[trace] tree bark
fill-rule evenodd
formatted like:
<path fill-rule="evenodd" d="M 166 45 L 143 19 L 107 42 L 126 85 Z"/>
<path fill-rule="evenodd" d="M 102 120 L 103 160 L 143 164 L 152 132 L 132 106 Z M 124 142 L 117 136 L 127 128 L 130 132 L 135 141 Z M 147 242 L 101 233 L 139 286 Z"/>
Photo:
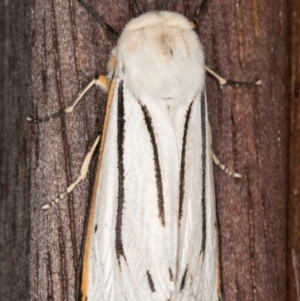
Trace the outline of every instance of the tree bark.
<path fill-rule="evenodd" d="M 300 125 L 300 109 L 299 105 L 300 97 L 300 28 L 299 24 L 300 14 L 300 2 L 292 0 L 290 3 L 290 11 L 291 23 L 289 27 L 290 37 L 290 46 L 291 62 L 290 66 L 291 71 L 290 86 L 291 110 L 290 131 L 290 185 L 289 189 L 290 195 L 288 213 L 288 231 L 289 237 L 287 254 L 288 282 L 288 300 L 293 301 L 300 301 L 300 268 L 299 264 L 300 254 L 300 226 L 299 222 L 300 208 L 299 204 L 300 178 L 300 163 L 299 159 L 300 143 L 300 137 L 299 133 Z"/>
<path fill-rule="evenodd" d="M 229 79 L 249 81 L 260 77 L 263 81 L 262 86 L 251 89 L 226 87 L 221 91 L 209 77 L 207 83 L 208 97 L 213 136 L 213 150 L 227 165 L 232 166 L 244 177 L 240 180 L 231 179 L 219 170 L 215 168 L 215 176 L 221 240 L 221 258 L 224 300 L 286 300 L 286 214 L 287 192 L 287 165 L 288 101 L 286 84 L 288 60 L 287 52 L 286 9 L 286 1 L 232 1 L 211 1 L 209 12 L 200 24 L 200 34 L 207 57 L 207 64 Z"/>
<path fill-rule="evenodd" d="M 30 215 L 31 209 L 30 194 L 30 171 L 29 146 L 31 134 L 26 125 L 25 118 L 28 113 L 28 105 L 30 98 L 31 86 L 30 88 L 31 77 L 30 66 L 32 61 L 31 52 L 33 30 L 30 25 L 30 5 L 25 1 L 1 1 L 0 6 L 0 51 L 1 59 L 0 68 L 1 72 L 0 81 L 0 169 L 0 196 L 1 204 L 0 221 L 1 225 L 0 242 L 0 300 L 29 300 L 29 276 L 28 272 L 30 251 L 30 230 L 31 224 Z"/>
<path fill-rule="evenodd" d="M 42 117 L 63 109 L 79 90 L 97 74 L 105 73 L 108 57 L 116 42 L 75 0 L 24 1 L 16 0 L 0 4 L 6 9 L 0 9 L 5 18 L 5 46 L 1 45 L 4 56 L 3 112 L 0 119 L 1 139 L 1 212 L 2 234 L 0 240 L 1 253 L 0 300 L 74 300 L 82 251 L 84 227 L 86 220 L 95 164 L 95 158 L 91 165 L 88 179 L 82 183 L 56 207 L 46 211 L 41 210 L 41 206 L 63 191 L 77 176 L 84 157 L 102 126 L 106 95 L 95 88 L 82 101 L 72 115 L 39 124 L 28 124 L 25 120 L 28 115 Z M 210 119 L 213 137 L 213 150 L 222 162 L 242 174 L 242 179 L 233 179 L 215 167 L 215 181 L 220 233 L 220 248 L 223 300 L 257 301 L 262 300 L 286 300 L 286 232 L 288 104 L 287 91 L 287 14 L 286 1 L 257 0 L 247 1 L 236 0 L 224 1 L 210 0 L 201 15 L 197 29 L 204 48 L 207 65 L 225 77 L 239 81 L 263 80 L 263 85 L 249 88 L 219 87 L 215 80 L 208 76 L 206 84 Z M 89 1 L 90 5 L 114 28 L 120 32 L 128 20 L 135 16 L 133 2 L 125 1 Z M 191 16 L 202 1 L 174 0 L 171 10 Z M 158 1 L 139 0 L 142 11 L 162 7 Z"/>

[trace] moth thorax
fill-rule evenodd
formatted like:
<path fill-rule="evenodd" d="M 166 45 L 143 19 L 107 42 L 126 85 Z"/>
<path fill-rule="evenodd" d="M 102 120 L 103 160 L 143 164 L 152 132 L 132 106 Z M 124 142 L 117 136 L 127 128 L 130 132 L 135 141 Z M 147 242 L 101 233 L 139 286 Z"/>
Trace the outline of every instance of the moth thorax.
<path fill-rule="evenodd" d="M 174 100 L 174 106 L 179 102 L 186 101 L 190 102 L 198 90 L 202 90 L 204 83 L 204 57 L 201 44 L 189 21 L 184 17 L 178 14 L 169 12 L 151 12 L 134 19 L 127 24 L 120 38 L 116 49 L 116 53 L 118 60 L 118 72 L 122 75 L 127 86 L 138 100 L 147 97 L 156 101 L 167 100 L 167 102 Z"/>

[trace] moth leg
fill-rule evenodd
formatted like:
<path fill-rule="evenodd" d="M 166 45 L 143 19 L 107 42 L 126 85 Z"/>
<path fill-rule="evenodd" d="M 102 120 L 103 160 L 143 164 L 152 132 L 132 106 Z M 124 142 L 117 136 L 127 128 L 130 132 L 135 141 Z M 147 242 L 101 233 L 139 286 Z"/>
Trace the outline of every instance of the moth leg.
<path fill-rule="evenodd" d="M 251 87 L 262 84 L 262 80 L 258 80 L 251 82 L 239 82 L 223 78 L 211 69 L 209 67 L 205 66 L 205 70 L 211 75 L 218 81 L 221 88 L 225 85 L 230 85 L 236 87 Z"/>
<path fill-rule="evenodd" d="M 107 91 L 109 87 L 110 83 L 110 78 L 103 75 L 100 75 L 92 80 L 86 87 L 81 90 L 76 98 L 68 104 L 68 105 L 65 109 L 48 116 L 41 118 L 28 117 L 25 119 L 29 122 L 43 122 L 58 118 L 66 114 L 72 113 L 75 107 L 82 98 L 94 85 L 99 85 L 102 90 Z"/>
<path fill-rule="evenodd" d="M 242 176 L 238 173 L 229 169 L 226 165 L 222 164 L 215 154 L 214 153 L 211 146 L 211 148 L 212 158 L 215 165 L 217 166 L 222 170 L 229 175 L 234 177 L 237 178 L 241 178 Z M 210 144 L 212 144 L 212 134 L 210 124 L 209 127 L 209 132 L 210 140 Z"/>
<path fill-rule="evenodd" d="M 236 178 L 240 178 L 243 177 L 239 174 L 231 170 L 226 166 L 220 162 L 216 155 L 215 155 L 212 150 L 212 157 L 214 164 L 220 168 L 222 170 L 229 175 L 234 177 Z"/>
<path fill-rule="evenodd" d="M 56 197 L 50 202 L 41 207 L 45 210 L 48 209 L 55 204 L 56 204 L 68 194 L 73 191 L 73 190 L 77 185 L 80 182 L 86 178 L 88 171 L 89 166 L 91 159 L 100 140 L 100 135 L 98 135 L 89 151 L 86 156 L 81 167 L 79 175 L 76 180 L 67 187 L 66 191 L 62 193 Z"/>

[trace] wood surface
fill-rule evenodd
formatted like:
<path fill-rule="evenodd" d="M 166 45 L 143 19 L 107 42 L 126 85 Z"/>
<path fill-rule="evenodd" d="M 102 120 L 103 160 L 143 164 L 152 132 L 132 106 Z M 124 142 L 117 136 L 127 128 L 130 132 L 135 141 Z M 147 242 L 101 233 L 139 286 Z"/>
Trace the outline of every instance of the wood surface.
<path fill-rule="evenodd" d="M 75 300 L 78 276 L 82 253 L 82 245 L 95 164 L 94 157 L 88 178 L 57 206 L 44 213 L 41 206 L 63 191 L 77 176 L 84 157 L 96 136 L 101 131 L 106 95 L 96 88 L 89 92 L 72 114 L 46 123 L 30 124 L 25 121 L 27 115 L 45 116 L 62 109 L 95 75 L 105 73 L 109 55 L 116 42 L 75 0 L 19 1 L 3 1 L 0 5 L 1 25 L 1 68 L 0 133 L 1 168 L 0 181 L 1 212 L 0 253 L 0 300 Z M 288 127 L 289 91 L 288 22 L 287 1 L 255 0 L 248 1 L 234 0 L 209 0 L 203 9 L 196 29 L 204 48 L 207 65 L 223 76 L 238 81 L 251 81 L 262 78 L 263 85 L 250 88 L 219 87 L 215 80 L 207 75 L 207 93 L 214 152 L 222 162 L 242 175 L 242 179 L 233 179 L 215 167 L 215 178 L 220 234 L 223 300 L 260 301 L 287 300 L 286 285 L 287 232 L 288 170 Z M 134 4 L 125 0 L 95 1 L 88 2 L 118 33 L 134 15 Z M 202 1 L 174 0 L 171 9 L 191 17 Z M 138 0 L 142 12 L 162 8 L 159 1 Z M 297 79 L 293 83 L 299 83 L 299 62 Z"/>

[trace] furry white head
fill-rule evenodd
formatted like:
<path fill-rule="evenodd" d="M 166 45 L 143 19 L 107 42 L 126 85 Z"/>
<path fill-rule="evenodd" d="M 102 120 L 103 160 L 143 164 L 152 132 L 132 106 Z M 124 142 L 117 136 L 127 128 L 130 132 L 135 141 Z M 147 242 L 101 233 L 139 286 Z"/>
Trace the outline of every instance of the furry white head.
<path fill-rule="evenodd" d="M 117 62 L 118 74 L 123 74 L 124 82 L 136 98 L 143 103 L 150 101 L 158 101 L 167 105 L 170 110 L 174 109 L 179 106 L 184 105 L 195 97 L 196 93 L 203 89 L 205 73 L 204 62 L 204 56 L 201 44 L 197 35 L 193 30 L 192 24 L 184 17 L 176 13 L 163 11 L 161 12 L 152 12 L 144 14 L 130 21 L 125 27 L 114 51 L 117 58 Z"/>

